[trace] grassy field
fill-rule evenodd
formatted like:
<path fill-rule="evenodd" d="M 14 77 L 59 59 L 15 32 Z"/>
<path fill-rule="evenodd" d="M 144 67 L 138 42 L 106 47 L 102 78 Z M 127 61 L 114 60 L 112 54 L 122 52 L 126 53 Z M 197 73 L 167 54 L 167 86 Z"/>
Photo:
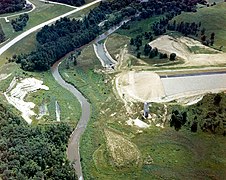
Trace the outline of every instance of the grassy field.
<path fill-rule="evenodd" d="M 130 29 L 128 30 L 120 29 L 115 32 L 129 37 L 133 37 L 133 38 L 144 33 L 145 32 L 149 32 L 151 31 L 151 27 L 153 23 L 161 19 L 164 16 L 157 16 L 149 18 L 148 18 L 144 20 L 138 21 L 132 21 L 128 22 L 128 25 L 130 25 Z"/>
<path fill-rule="evenodd" d="M 43 81 L 43 84 L 49 87 L 49 91 L 41 90 L 37 91 L 28 95 L 25 101 L 29 101 L 33 102 L 37 105 L 34 109 L 34 111 L 38 114 L 39 110 L 39 106 L 41 106 L 43 102 L 47 105 L 49 113 L 49 115 L 48 116 L 44 116 L 41 120 L 37 121 L 34 121 L 34 123 L 48 123 L 53 122 L 56 120 L 55 109 L 55 101 L 57 100 L 60 106 L 61 112 L 61 121 L 66 122 L 68 122 L 75 126 L 80 117 L 81 113 L 81 108 L 79 103 L 70 92 L 69 92 L 63 88 L 56 82 L 52 76 L 51 72 L 49 71 L 41 73 L 37 72 L 38 73 L 30 72 L 25 72 L 19 68 L 16 64 L 11 63 L 6 65 L 0 70 L 1 74 L 7 74 L 11 73 L 12 75 L 5 80 L 1 81 L 0 80 L 0 85 L 1 93 L 2 93 L 8 88 L 10 83 L 14 76 L 23 78 L 34 77 Z M 6 100 L 3 101 L 6 103 Z"/>
<path fill-rule="evenodd" d="M 111 35 L 110 35 L 106 41 L 106 49 L 107 47 L 109 53 L 113 58 L 117 60 L 120 56 L 121 57 L 123 53 L 123 49 L 124 49 L 126 53 L 124 53 L 123 60 L 121 60 L 120 70 L 122 68 L 126 69 L 125 68 L 129 69 L 133 66 L 137 66 L 137 67 L 141 66 L 145 67 L 144 66 L 152 68 L 162 67 L 166 66 L 166 68 L 169 68 L 170 66 L 183 63 L 183 61 L 182 60 L 170 61 L 169 58 L 163 59 L 159 59 L 159 57 L 149 58 L 148 56 L 144 56 L 143 53 L 143 47 L 140 48 L 140 51 L 142 54 L 140 58 L 136 57 L 137 50 L 136 52 L 136 47 L 132 46 L 129 44 L 130 38 L 126 37 L 128 36 L 117 34 L 119 33 L 115 33 Z M 201 50 L 197 48 L 197 49 L 194 48 L 190 50 L 194 53 L 198 51 L 201 52 Z"/>
<path fill-rule="evenodd" d="M 32 33 L 21 40 L 12 46 L 0 56 L 0 66 L 4 65 L 7 61 L 7 58 L 11 58 L 14 54 L 29 53 L 30 52 L 33 50 L 35 50 L 36 46 L 36 37 L 37 31 L 33 33 Z"/>
<path fill-rule="evenodd" d="M 99 6 L 100 3 L 97 3 L 93 5 L 88 7 L 88 8 L 82 10 L 67 17 L 72 18 L 80 18 L 84 17 L 87 13 L 89 13 L 90 10 L 95 8 L 95 7 Z M 91 2 L 94 0 L 90 0 L 87 2 Z"/>
<path fill-rule="evenodd" d="M 31 94 L 26 97 L 26 100 L 34 102 L 37 105 L 34 110 L 37 114 L 38 110 L 39 112 L 38 107 L 44 103 L 47 104 L 48 110 L 50 115 L 43 118 L 40 122 L 43 123 L 47 123 L 54 122 L 56 118 L 55 115 L 55 101 L 57 100 L 60 106 L 61 112 L 61 120 L 66 122 L 66 121 L 71 123 L 74 125 L 76 124 L 80 116 L 81 112 L 81 108 L 79 102 L 75 99 L 73 95 L 64 89 L 56 82 L 52 76 L 50 71 L 41 73 L 27 72 L 22 71 L 19 67 L 19 65 L 11 64 L 7 64 L 7 58 L 11 57 L 15 54 L 26 53 L 30 52 L 36 48 L 36 41 L 35 39 L 37 32 L 34 32 L 15 44 L 11 47 L 4 53 L 0 57 L 0 65 L 2 74 L 6 73 L 7 74 L 12 73 L 12 75 L 6 80 L 0 82 L 1 91 L 6 90 L 14 75 L 25 77 L 29 77 L 32 76 L 37 78 L 43 80 L 45 85 L 46 85 L 51 89 L 48 91 L 38 91 Z M 33 25 L 38 24 L 58 15 L 62 14 L 70 10 L 71 8 L 56 5 L 46 4 L 42 3 L 38 1 L 32 0 L 36 6 L 36 9 L 30 17 L 34 19 L 37 18 L 36 23 L 33 19 Z M 81 11 L 73 14 L 75 18 L 81 17 Z M 82 13 L 86 13 L 95 6 L 86 9 Z M 18 35 L 15 32 L 11 37 Z M 4 97 L 0 97 L 6 102 Z M 27 28 L 32 26 L 27 26 Z M 33 121 L 36 123 L 38 121 Z M 4 26 L 4 28 L 8 28 Z M 8 32 L 9 34 L 12 32 Z"/>
<path fill-rule="evenodd" d="M 93 51 L 92 45 L 83 50 L 81 56 L 78 57 L 78 63 L 77 67 L 71 66 L 69 70 L 65 68 L 65 62 L 61 64 L 60 71 L 64 78 L 75 85 L 89 100 L 92 106 L 92 115 L 86 131 L 82 138 L 81 145 L 82 166 L 84 171 L 84 178 L 89 179 L 107 179 L 111 180 L 128 179 L 202 179 L 222 179 L 226 174 L 225 168 L 226 166 L 226 154 L 224 151 L 226 144 L 224 137 L 201 132 L 193 133 L 185 127 L 178 131 L 176 131 L 167 124 L 165 128 L 151 127 L 147 129 L 139 129 L 135 127 L 127 126 L 126 121 L 130 118 L 141 117 L 142 104 L 136 104 L 133 109 L 135 114 L 127 114 L 123 105 L 117 98 L 112 89 L 114 85 L 111 81 L 115 74 L 105 74 L 102 70 L 98 70 L 100 64 Z M 112 151 L 109 145 L 109 137 L 105 134 L 106 130 L 115 133 L 117 138 L 125 138 L 127 143 L 116 143 L 117 140 L 111 139 L 111 144 L 117 146 L 119 152 L 127 148 L 133 144 L 141 154 L 141 164 L 136 166 L 131 167 L 130 162 L 127 158 L 129 156 L 121 154 L 120 158 L 124 158 L 124 162 L 125 166 L 119 167 L 112 157 Z M 151 110 L 159 114 L 164 114 L 162 105 L 157 105 Z"/>
<path fill-rule="evenodd" d="M 3 28 L 3 30 L 6 36 L 6 39 L 12 39 L 22 33 L 22 32 L 27 30 L 39 24 L 58 16 L 67 12 L 71 10 L 73 10 L 73 8 L 68 7 L 60 5 L 50 4 L 46 4 L 42 2 L 35 0 L 31 0 L 31 1 L 36 7 L 36 9 L 30 13 L 29 14 L 29 20 L 26 27 L 25 27 L 23 31 L 15 32 L 14 31 L 10 23 L 6 23 L 4 19 L 0 19 L 0 22 Z M 16 16 L 15 17 L 7 18 L 10 20 L 18 18 Z M 0 47 L 4 45 L 0 45 L 0 46 Z"/>
<path fill-rule="evenodd" d="M 207 37 L 210 37 L 210 35 L 213 31 L 215 34 L 215 42 L 214 46 L 217 48 L 221 47 L 219 46 L 224 46 L 223 51 L 226 51 L 226 29 L 225 31 L 226 23 L 226 15 L 225 11 L 226 7 L 226 3 L 225 3 L 221 2 L 223 3 L 218 3 L 217 5 L 209 7 L 210 8 L 201 8 L 195 13 L 183 13 L 180 15 L 175 17 L 173 20 L 175 20 L 178 22 L 184 21 L 185 22 L 194 22 L 198 23 L 201 22 L 203 27 L 206 29 L 206 33 Z"/>

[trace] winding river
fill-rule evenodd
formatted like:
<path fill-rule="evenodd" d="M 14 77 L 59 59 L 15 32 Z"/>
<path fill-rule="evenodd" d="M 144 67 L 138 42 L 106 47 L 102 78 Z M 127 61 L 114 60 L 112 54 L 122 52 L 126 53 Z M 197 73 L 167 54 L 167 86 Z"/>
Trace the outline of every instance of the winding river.
<path fill-rule="evenodd" d="M 81 163 L 80 159 L 79 146 L 80 139 L 85 130 L 89 120 L 91 113 L 91 106 L 86 98 L 72 85 L 64 81 L 59 72 L 58 68 L 63 59 L 63 58 L 58 61 L 51 67 L 51 71 L 54 78 L 60 85 L 69 91 L 77 98 L 81 105 L 82 110 L 82 114 L 80 119 L 76 127 L 72 133 L 70 137 L 68 145 L 67 154 L 68 159 L 72 162 L 75 169 L 76 173 L 80 180 L 84 179 L 83 178 Z M 89 44 L 93 43 L 97 43 L 105 38 L 114 32 L 122 26 L 124 22 L 130 21 L 128 19 L 123 21 L 118 25 L 113 27 L 104 33 L 99 36 L 93 41 Z M 88 44 L 83 47 L 90 45 Z"/>

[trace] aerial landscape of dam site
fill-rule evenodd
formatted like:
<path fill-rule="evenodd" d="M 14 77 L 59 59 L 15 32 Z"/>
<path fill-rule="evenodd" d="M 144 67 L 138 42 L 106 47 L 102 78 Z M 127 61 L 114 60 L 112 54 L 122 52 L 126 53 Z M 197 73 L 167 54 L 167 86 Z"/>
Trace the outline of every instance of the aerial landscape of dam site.
<path fill-rule="evenodd" d="M 0 0 L 0 180 L 141 180 L 226 180 L 226 0 Z"/>

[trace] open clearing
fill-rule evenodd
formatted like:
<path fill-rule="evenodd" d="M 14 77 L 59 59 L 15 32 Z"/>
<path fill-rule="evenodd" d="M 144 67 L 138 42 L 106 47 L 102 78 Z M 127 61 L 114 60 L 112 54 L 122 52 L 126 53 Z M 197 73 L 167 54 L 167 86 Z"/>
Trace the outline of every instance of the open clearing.
<path fill-rule="evenodd" d="M 124 100 L 128 102 L 167 102 L 177 100 L 182 103 L 183 101 L 187 103 L 191 104 L 191 101 L 196 102 L 197 99 L 201 99 L 200 95 L 204 95 L 208 93 L 217 93 L 226 90 L 226 74 L 209 74 L 192 76 L 172 77 L 164 77 L 160 78 L 158 74 L 148 71 L 130 71 L 126 73 L 121 73 L 117 76 L 115 80 L 116 84 L 116 88 L 118 92 L 120 97 Z M 191 97 L 190 102 L 187 98 Z"/>
<path fill-rule="evenodd" d="M 149 45 L 153 47 L 157 47 L 161 52 L 169 54 L 174 53 L 176 53 L 177 56 L 183 60 L 184 60 L 184 63 L 176 66 L 184 66 L 182 67 L 189 66 L 206 66 L 219 65 L 226 64 L 226 54 L 203 45 L 200 42 L 187 37 L 174 38 L 170 36 L 166 35 L 162 35 L 164 36 L 161 36 L 155 40 L 149 43 Z M 200 54 L 196 53 L 196 54 L 191 51 L 192 48 L 196 48 L 201 50 L 205 50 L 207 52 Z"/>
<path fill-rule="evenodd" d="M 187 22 L 195 22 L 197 23 L 202 22 L 202 27 L 206 28 L 206 33 L 207 37 L 210 37 L 210 35 L 213 31 L 215 34 L 215 40 L 214 47 L 219 48 L 220 46 L 224 46 L 222 49 L 225 53 L 226 49 L 226 29 L 225 31 L 226 23 L 226 15 L 225 11 L 226 7 L 226 3 L 221 0 L 221 2 L 214 6 L 211 6 L 207 8 L 199 8 L 196 13 L 190 12 L 184 12 L 177 16 L 172 19 L 172 21 L 176 20 L 178 23 L 182 21 Z M 220 0 L 214 1 L 216 0 L 211 0 L 211 2 L 219 2 Z"/>
<path fill-rule="evenodd" d="M 204 173 L 207 179 L 224 177 L 226 164 L 225 161 L 225 137 L 212 136 L 203 134 L 196 134 L 184 129 L 178 132 L 166 125 L 162 128 L 148 125 L 145 120 L 141 122 L 137 118 L 143 107 L 143 103 L 133 103 L 135 107 L 132 112 L 139 112 L 136 114 L 128 114 L 123 104 L 112 91 L 112 86 L 111 79 L 114 79 L 115 73 L 106 74 L 103 69 L 99 69 L 101 66 L 99 61 L 96 57 L 94 52 L 92 46 L 87 46 L 78 58 L 78 66 L 71 66 L 67 70 L 64 61 L 60 66 L 60 71 L 63 77 L 69 82 L 73 83 L 77 88 L 81 90 L 90 101 L 93 109 L 90 121 L 81 142 L 81 148 L 82 166 L 84 170 L 84 177 L 87 179 L 106 179 L 117 180 L 121 179 L 125 180 L 136 179 L 202 179 Z M 112 158 L 112 152 L 108 145 L 109 141 L 118 148 L 121 148 L 122 143 L 121 138 L 133 144 L 140 153 L 142 160 L 141 166 L 136 167 L 117 167 Z M 167 112 L 162 104 L 152 105 L 150 110 L 158 115 L 161 121 L 165 112 L 168 117 Z M 132 77 L 137 77 L 141 79 L 140 85 L 147 85 L 152 77 L 143 78 L 147 81 L 142 80 L 142 73 L 147 76 L 148 71 L 143 72 L 131 72 Z M 156 82 L 161 84 L 161 79 L 157 74 L 150 72 Z M 121 73 L 120 70 L 118 76 L 123 76 L 127 79 L 129 78 L 129 71 Z M 105 131 L 106 129 L 114 133 L 109 135 L 110 140 L 107 139 Z M 119 80 L 123 86 L 128 86 L 127 80 L 123 81 Z M 192 97 L 194 100 L 198 97 Z M 123 98 L 127 98 L 125 94 Z M 116 151 L 120 152 L 120 149 Z"/>
<path fill-rule="evenodd" d="M 31 116 L 32 116 L 36 115 L 32 109 L 35 107 L 35 104 L 31 102 L 25 102 L 24 99 L 27 94 L 35 91 L 40 89 L 49 90 L 49 89 L 47 86 L 43 85 L 42 86 L 43 82 L 34 78 L 28 78 L 24 79 L 19 82 L 18 81 L 16 78 L 14 78 L 7 90 L 4 94 L 8 102 L 18 109 L 22 113 L 22 117 L 26 120 L 28 124 L 31 124 L 32 121 Z"/>

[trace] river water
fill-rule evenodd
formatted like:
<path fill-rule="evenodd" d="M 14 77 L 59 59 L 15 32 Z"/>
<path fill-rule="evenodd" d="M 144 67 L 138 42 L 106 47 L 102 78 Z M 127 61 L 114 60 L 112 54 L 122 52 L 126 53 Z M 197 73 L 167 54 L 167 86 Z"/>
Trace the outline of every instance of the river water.
<path fill-rule="evenodd" d="M 89 120 L 91 112 L 91 106 L 86 98 L 72 85 L 64 81 L 64 80 L 61 76 L 58 70 L 58 68 L 63 58 L 58 61 L 51 67 L 51 71 L 54 78 L 60 85 L 69 91 L 77 98 L 80 103 L 82 111 L 82 114 L 80 119 L 69 140 L 67 152 L 67 156 L 70 161 L 75 163 L 73 163 L 73 165 L 75 169 L 76 173 L 80 180 L 84 179 L 83 178 L 81 163 L 80 159 L 79 146 L 80 139 L 85 130 Z M 124 23 L 129 21 L 131 19 L 127 19 L 123 21 L 118 25 L 111 28 L 107 31 L 96 38 L 92 43 L 97 43 L 102 40 L 104 39 L 111 34 L 121 27 Z M 83 46 L 84 47 L 88 45 Z"/>

